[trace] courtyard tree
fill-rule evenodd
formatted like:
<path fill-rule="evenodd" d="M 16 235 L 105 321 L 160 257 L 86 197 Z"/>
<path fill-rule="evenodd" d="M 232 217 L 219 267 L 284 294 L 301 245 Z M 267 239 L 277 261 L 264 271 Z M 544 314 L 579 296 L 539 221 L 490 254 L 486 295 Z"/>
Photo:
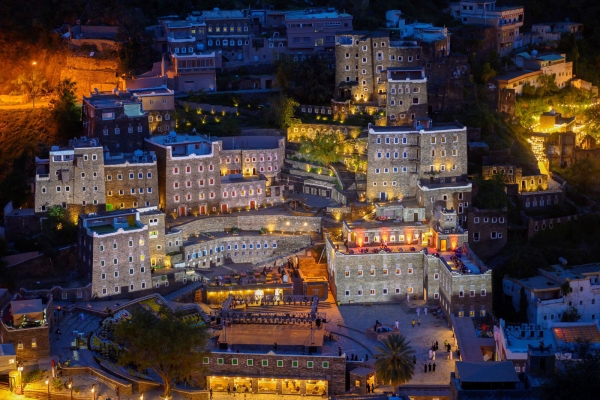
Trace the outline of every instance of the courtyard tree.
<path fill-rule="evenodd" d="M 137 309 L 132 312 L 132 319 L 118 324 L 115 333 L 116 341 L 123 350 L 118 361 L 120 365 L 136 367 L 139 371 L 149 369 L 155 372 L 163 380 L 163 397 L 168 399 L 171 395 L 171 390 L 177 382 L 184 382 L 191 383 L 192 373 L 201 371 L 203 358 L 208 354 L 207 346 L 209 337 L 205 328 L 195 326 L 194 322 L 181 319 L 178 315 L 166 307 L 161 307 L 157 314 L 151 312 L 144 309 Z"/>
<path fill-rule="evenodd" d="M 303 138 L 300 147 L 299 152 L 304 155 L 309 159 L 316 162 L 327 166 L 340 160 L 342 156 L 342 150 L 341 148 L 343 144 L 342 140 L 336 134 L 324 134 L 318 131 L 317 131 L 313 138 L 307 137 Z"/>
<path fill-rule="evenodd" d="M 378 380 L 387 383 L 392 383 L 394 392 L 398 386 L 411 380 L 414 373 L 414 368 L 413 357 L 415 352 L 410 345 L 410 341 L 406 341 L 405 337 L 397 333 L 393 333 L 386 338 L 380 341 L 381 346 L 376 346 L 377 351 L 375 365 L 375 371 Z"/>

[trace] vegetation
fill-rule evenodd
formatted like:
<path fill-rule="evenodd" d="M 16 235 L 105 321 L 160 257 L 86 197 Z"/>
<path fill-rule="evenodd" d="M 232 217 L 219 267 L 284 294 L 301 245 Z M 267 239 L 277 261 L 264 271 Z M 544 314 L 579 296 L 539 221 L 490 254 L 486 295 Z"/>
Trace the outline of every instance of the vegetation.
<path fill-rule="evenodd" d="M 76 89 L 76 82 L 69 79 L 65 79 L 58 84 L 54 91 L 53 97 L 50 101 L 51 114 L 56 123 L 59 137 L 65 141 L 77 136 L 81 129 L 81 109 L 76 105 L 77 99 L 75 95 Z"/>
<path fill-rule="evenodd" d="M 375 365 L 375 372 L 379 381 L 386 383 L 391 383 L 394 392 L 398 386 L 411 380 L 414 373 L 414 369 L 413 356 L 415 352 L 409 344 L 405 337 L 399 334 L 393 333 L 386 338 L 380 341 L 381 346 L 376 346 L 377 351 Z"/>
<path fill-rule="evenodd" d="M 139 371 L 150 369 L 160 376 L 163 382 L 163 398 L 170 397 L 173 386 L 178 382 L 184 382 L 191 383 L 191 374 L 199 370 L 203 364 L 202 360 L 208 353 L 207 346 L 209 338 L 205 328 L 196 326 L 194 321 L 182 319 L 166 307 L 161 307 L 157 315 L 144 309 L 137 309 L 133 311 L 131 320 L 118 324 L 115 333 L 116 341 L 124 350 L 119 358 L 119 364 L 123 366 L 133 366 Z"/>
<path fill-rule="evenodd" d="M 505 191 L 505 180 L 503 174 L 498 174 L 489 179 L 485 179 L 479 178 L 477 181 L 477 195 L 473 201 L 473 205 L 478 208 L 485 209 L 501 209 L 509 205 L 508 197 Z"/>
<path fill-rule="evenodd" d="M 572 306 L 571 305 L 563 314 L 561 320 L 561 322 L 578 322 L 581 317 L 581 315 L 576 307 Z"/>
<path fill-rule="evenodd" d="M 295 108 L 299 106 L 299 103 L 284 94 L 280 93 L 269 98 L 270 106 L 265 113 L 265 120 L 271 123 L 281 129 L 286 129 L 291 126 L 295 125 L 298 121 L 294 118 Z"/>
<path fill-rule="evenodd" d="M 549 369 L 548 373 L 541 388 L 541 400 L 568 400 L 572 399 L 591 400 L 596 399 L 597 395 L 600 391 L 600 352 L 597 347 L 588 342 L 579 341 L 570 349 L 560 349 L 565 352 L 569 352 L 573 354 L 572 358 L 568 360 L 556 360 L 556 364 L 560 363 L 560 367 Z"/>
<path fill-rule="evenodd" d="M 30 383 L 35 382 L 41 380 L 44 376 L 44 371 L 40 370 L 41 369 L 37 369 L 27 372 L 23 373 L 23 382 L 26 383 Z"/>
<path fill-rule="evenodd" d="M 313 137 L 314 138 L 304 137 L 301 143 L 299 151 L 300 154 L 305 154 L 308 159 L 326 166 L 339 161 L 342 157 L 341 146 L 343 145 L 342 141 L 342 137 L 335 134 L 321 134 L 318 130 Z"/>

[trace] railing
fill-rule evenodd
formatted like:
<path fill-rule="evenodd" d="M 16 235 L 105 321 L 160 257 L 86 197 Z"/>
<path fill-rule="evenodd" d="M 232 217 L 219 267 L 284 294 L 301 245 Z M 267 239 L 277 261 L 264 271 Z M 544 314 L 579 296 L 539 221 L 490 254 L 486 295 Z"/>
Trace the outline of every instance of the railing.
<path fill-rule="evenodd" d="M 556 304 L 560 303 L 564 303 L 564 298 L 561 298 L 557 299 L 552 299 L 544 300 L 540 300 L 540 304 L 545 305 Z"/>
<path fill-rule="evenodd" d="M 36 174 L 36 180 L 49 180 L 49 174 Z"/>

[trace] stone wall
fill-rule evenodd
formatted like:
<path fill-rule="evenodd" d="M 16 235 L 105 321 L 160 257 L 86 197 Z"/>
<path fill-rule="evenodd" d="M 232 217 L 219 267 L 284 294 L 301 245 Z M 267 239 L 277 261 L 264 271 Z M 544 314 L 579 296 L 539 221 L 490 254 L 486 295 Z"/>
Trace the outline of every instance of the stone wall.
<path fill-rule="evenodd" d="M 170 227 L 180 230 L 183 238 L 201 232 L 220 232 L 237 226 L 240 230 L 257 231 L 264 227 L 269 232 L 321 232 L 321 217 L 289 216 L 276 214 L 266 215 L 255 215 L 251 212 L 239 212 L 225 216 L 203 217 L 196 218 L 192 221 L 178 225 L 176 220 Z"/>
<path fill-rule="evenodd" d="M 102 60 L 91 57 L 80 57 L 73 55 L 68 55 L 60 72 L 60 81 L 69 78 L 77 83 L 76 97 L 80 99 L 84 96 L 88 96 L 96 88 L 102 91 L 110 91 L 119 86 L 119 79 L 117 76 L 117 64 L 116 60 Z"/>
<path fill-rule="evenodd" d="M 287 138 L 289 142 L 300 143 L 302 139 L 307 137 L 313 139 L 318 131 L 319 134 L 337 134 L 342 135 L 349 139 L 353 139 L 358 137 L 361 134 L 362 128 L 358 126 L 322 124 L 310 124 L 298 124 L 288 128 L 287 131 Z"/>
<path fill-rule="evenodd" d="M 156 162 L 144 163 L 134 163 L 124 162 L 123 164 L 115 165 L 104 165 L 106 180 L 105 184 L 106 190 L 106 203 L 112 205 L 113 209 L 124 208 L 158 206 L 159 202 L 158 177 L 157 166 Z"/>
<path fill-rule="evenodd" d="M 575 214 L 575 215 L 553 218 L 545 218 L 541 219 L 529 217 L 527 223 L 527 235 L 528 239 L 530 239 L 537 234 L 548 229 L 552 229 L 561 226 L 561 224 L 565 224 L 574 221 L 583 216 L 582 214 Z"/>
<path fill-rule="evenodd" d="M 205 366 L 209 368 L 211 374 L 220 377 L 227 377 L 232 388 L 234 377 L 272 378 L 287 379 L 326 380 L 328 383 L 329 395 L 345 393 L 346 371 L 346 357 L 307 355 L 273 354 L 221 353 L 212 352 L 209 358 L 209 362 Z M 248 359 L 253 360 L 253 366 L 248 366 Z M 283 361 L 282 367 L 277 366 L 277 361 Z M 237 365 L 232 365 L 232 359 L 237 359 Z M 297 367 L 292 366 L 292 362 L 297 362 Z M 208 388 L 212 377 L 208 377 Z M 267 365 L 263 366 L 263 361 L 267 361 Z M 307 363 L 312 361 L 312 367 Z M 281 393 L 281 389 L 277 391 Z"/>

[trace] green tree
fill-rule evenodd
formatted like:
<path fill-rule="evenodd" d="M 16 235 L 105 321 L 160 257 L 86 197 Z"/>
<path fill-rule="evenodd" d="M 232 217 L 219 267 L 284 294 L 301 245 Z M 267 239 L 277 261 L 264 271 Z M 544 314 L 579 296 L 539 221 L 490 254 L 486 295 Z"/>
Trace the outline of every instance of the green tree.
<path fill-rule="evenodd" d="M 41 72 L 34 68 L 33 72 L 25 72 L 19 75 L 16 79 L 12 81 L 13 85 L 18 86 L 22 93 L 26 95 L 31 99 L 32 94 L 33 95 L 37 96 L 41 94 L 45 94 L 48 90 L 48 83 L 46 78 Z"/>
<path fill-rule="evenodd" d="M 508 197 L 505 191 L 505 183 L 503 174 L 496 174 L 490 179 L 477 179 L 477 185 L 478 191 L 473 201 L 473 205 L 478 208 L 485 209 L 495 209 L 507 207 L 508 203 Z"/>
<path fill-rule="evenodd" d="M 77 99 L 75 94 L 76 90 L 76 83 L 70 79 L 61 80 L 54 90 L 53 98 L 50 100 L 51 114 L 57 125 L 58 135 L 61 139 L 66 140 L 77 137 L 81 130 L 81 112 L 76 103 Z"/>
<path fill-rule="evenodd" d="M 140 371 L 147 369 L 154 371 L 163 380 L 163 398 L 170 397 L 173 386 L 178 382 L 186 382 L 191 383 L 191 374 L 202 368 L 202 360 L 208 353 L 207 346 L 209 337 L 205 327 L 197 327 L 193 321 L 180 319 L 180 316 L 166 307 L 161 307 L 157 315 L 144 309 L 137 309 L 133 311 L 131 320 L 123 322 L 118 324 L 115 331 L 115 338 L 122 350 L 118 360 L 119 365 L 133 365 Z"/>
<path fill-rule="evenodd" d="M 576 307 L 572 306 L 565 310 L 561 318 L 561 322 L 576 322 L 580 320 L 581 316 L 581 315 Z"/>
<path fill-rule="evenodd" d="M 304 104 L 319 104 L 330 101 L 332 96 L 334 83 L 334 74 L 332 69 L 328 67 L 328 63 L 326 59 L 318 56 L 313 55 L 308 57 L 298 65 L 295 76 L 295 86 L 294 95 Z"/>
<path fill-rule="evenodd" d="M 295 112 L 295 108 L 299 106 L 299 103 L 284 94 L 280 93 L 269 98 L 270 107 L 266 108 L 265 117 L 266 121 L 276 126 L 281 129 L 286 129 L 298 122 L 294 117 Z"/>
<path fill-rule="evenodd" d="M 485 63 L 481 69 L 480 78 L 481 83 L 487 83 L 488 81 L 496 76 L 496 71 L 491 67 L 490 63 Z"/>
<path fill-rule="evenodd" d="M 323 134 L 317 131 L 313 138 L 304 137 L 299 149 L 299 153 L 305 155 L 308 159 L 323 165 L 328 166 L 333 163 L 338 162 L 342 157 L 341 147 L 343 143 L 337 135 L 333 134 Z"/>
<path fill-rule="evenodd" d="M 600 392 L 600 352 L 597 347 L 593 346 L 589 342 L 579 341 L 572 346 L 560 350 L 572 354 L 571 360 L 555 360 L 561 367 L 553 368 L 549 368 L 541 386 L 541 400 L 569 400 L 573 399 L 584 400 L 593 400 L 597 399 Z"/>
<path fill-rule="evenodd" d="M 393 384 L 393 391 L 395 391 L 399 385 L 410 381 L 414 373 L 414 369 L 413 356 L 415 352 L 410 345 L 410 341 L 406 341 L 405 337 L 397 333 L 393 333 L 386 338 L 380 341 L 381 346 L 376 346 L 377 351 L 375 365 L 375 372 L 378 379 L 382 382 Z"/>

